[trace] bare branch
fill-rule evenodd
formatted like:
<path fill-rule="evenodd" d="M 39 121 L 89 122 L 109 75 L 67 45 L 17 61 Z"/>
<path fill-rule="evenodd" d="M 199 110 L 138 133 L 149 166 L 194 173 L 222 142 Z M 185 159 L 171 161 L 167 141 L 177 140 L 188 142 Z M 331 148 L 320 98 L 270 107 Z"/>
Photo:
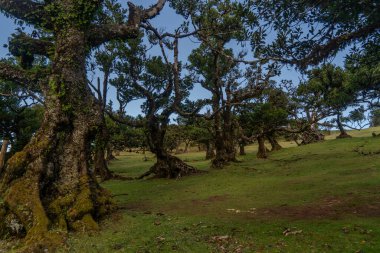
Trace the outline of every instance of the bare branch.
<path fill-rule="evenodd" d="M 149 31 L 153 32 L 156 37 L 160 40 L 162 40 L 167 37 L 175 38 L 176 39 L 180 39 L 185 38 L 196 35 L 200 30 L 196 30 L 192 32 L 186 33 L 176 33 L 174 34 L 166 32 L 162 34 L 159 33 L 157 29 L 147 22 L 145 23 L 143 23 L 139 26 Z"/>
<path fill-rule="evenodd" d="M 143 11 L 142 21 L 143 21 L 154 18 L 155 17 L 160 13 L 164 6 L 166 2 L 166 0 L 158 0 L 156 4 L 147 9 Z"/>
<path fill-rule="evenodd" d="M 97 47 L 104 43 L 112 40 L 119 39 L 124 40 L 138 37 L 141 23 L 158 15 L 163 8 L 167 0 L 158 0 L 157 4 L 145 10 L 143 10 L 136 6 L 132 3 L 128 1 L 129 11 L 128 23 L 118 24 L 107 24 L 94 26 L 89 30 L 88 35 L 88 40 L 93 47 Z"/>

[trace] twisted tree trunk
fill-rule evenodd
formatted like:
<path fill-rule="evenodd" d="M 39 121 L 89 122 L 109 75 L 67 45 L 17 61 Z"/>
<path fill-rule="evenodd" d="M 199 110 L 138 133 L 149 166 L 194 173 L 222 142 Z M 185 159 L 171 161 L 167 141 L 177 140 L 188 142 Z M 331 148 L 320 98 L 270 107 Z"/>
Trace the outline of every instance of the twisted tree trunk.
<path fill-rule="evenodd" d="M 342 113 L 338 112 L 337 117 L 337 125 L 340 132 L 340 135 L 336 137 L 337 139 L 348 138 L 352 138 L 352 136 L 348 134 L 344 128 L 342 123 L 341 120 L 341 114 Z"/>
<path fill-rule="evenodd" d="M 234 144 L 233 135 L 231 108 L 227 106 L 224 111 L 222 116 L 222 113 L 217 113 L 214 118 L 215 143 L 216 155 L 212 162 L 212 168 L 221 168 L 231 162 L 237 162 L 236 156 L 236 152 Z M 214 108 L 218 108 L 219 106 L 216 98 Z M 216 111 L 217 109 L 213 109 Z"/>
<path fill-rule="evenodd" d="M 201 172 L 193 167 L 187 164 L 180 159 L 174 156 L 168 154 L 164 147 L 164 139 L 166 132 L 167 121 L 160 123 L 156 117 L 150 114 L 148 122 L 148 126 L 147 141 L 150 148 L 150 151 L 156 155 L 157 161 L 147 172 L 138 177 L 138 179 L 142 179 L 153 174 L 158 178 L 170 178 L 170 179 L 183 177 L 184 176 Z"/>
<path fill-rule="evenodd" d="M 5 204 L 0 211 L 0 226 L 2 233 L 25 235 L 27 253 L 47 250 L 63 240 L 66 231 L 71 230 L 83 231 L 97 229 L 96 220 L 107 212 L 112 206 L 109 194 L 99 186 L 90 170 L 89 162 L 90 150 L 89 145 L 93 138 L 93 131 L 101 124 L 101 110 L 87 86 L 85 62 L 87 51 L 85 33 L 74 27 L 69 27 L 56 34 L 56 44 L 51 73 L 48 84 L 43 84 L 42 89 L 45 96 L 46 110 L 41 128 L 21 152 L 17 153 L 9 159 L 0 175 L 0 192 Z"/>
<path fill-rule="evenodd" d="M 267 138 L 271 145 L 271 151 L 277 151 L 282 149 L 282 146 L 279 144 L 274 136 L 270 134 L 270 135 L 267 136 Z"/>
<path fill-rule="evenodd" d="M 20 49 L 12 52 L 15 56 L 21 52 L 21 62 L 31 55 L 40 55 L 48 57 L 50 64 L 49 68 L 36 69 L 31 72 L 0 61 L 0 77 L 26 86 L 39 84 L 44 96 L 46 108 L 41 127 L 24 148 L 9 159 L 0 174 L 0 193 L 3 203 L 0 207 L 0 236 L 11 235 L 25 235 L 26 246 L 19 250 L 27 252 L 52 252 L 60 242 L 64 241 L 67 230 L 76 230 L 80 231 L 98 229 L 96 220 L 110 210 L 113 205 L 108 193 L 98 185 L 90 168 L 90 144 L 94 139 L 94 135 L 101 124 L 103 115 L 100 104 L 96 101 L 87 85 L 86 59 L 91 49 L 109 41 L 117 39 L 123 40 L 139 37 L 139 23 L 157 16 L 165 4 L 166 0 L 159 0 L 156 4 L 145 10 L 129 3 L 128 23 L 105 25 L 95 22 L 103 1 L 97 0 L 58 0 L 56 1 L 0 1 L 0 10 L 10 16 L 24 21 L 50 34 L 49 39 L 28 38 L 24 43 L 18 39 L 16 43 Z"/>

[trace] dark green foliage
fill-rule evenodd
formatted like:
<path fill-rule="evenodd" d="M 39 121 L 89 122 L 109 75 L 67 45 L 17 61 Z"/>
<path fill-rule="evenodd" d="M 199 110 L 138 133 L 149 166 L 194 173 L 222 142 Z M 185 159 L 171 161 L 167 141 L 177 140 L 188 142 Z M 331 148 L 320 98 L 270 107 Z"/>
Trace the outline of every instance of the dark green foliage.
<path fill-rule="evenodd" d="M 277 34 L 272 45 L 264 50 L 265 54 L 279 59 L 288 63 L 297 64 L 300 68 L 305 69 L 310 65 L 316 65 L 326 58 L 336 55 L 339 51 L 356 42 L 368 42 L 378 35 L 378 30 L 380 27 L 380 18 L 377 14 L 380 10 L 380 6 L 376 0 L 362 1 L 357 1 L 353 0 L 347 1 L 343 0 L 333 1 L 273 1 L 249 1 L 252 9 L 256 10 L 265 21 L 264 23 L 266 28 L 274 28 Z"/>
<path fill-rule="evenodd" d="M 278 130 L 282 127 L 286 126 L 289 122 L 289 103 L 288 99 L 286 95 L 282 90 L 278 89 L 270 89 L 265 92 L 266 94 L 259 100 L 246 105 L 240 109 L 239 118 L 240 125 L 243 129 L 244 133 L 248 136 L 252 136 L 259 135 L 264 133 Z"/>
<path fill-rule="evenodd" d="M 354 102 L 355 98 L 355 89 L 348 80 L 347 75 L 342 68 L 328 64 L 321 67 L 322 68 L 317 68 L 310 71 L 308 76 L 309 78 L 308 82 L 300 85 L 298 89 L 299 94 L 309 94 L 305 96 L 312 96 L 312 93 L 316 95 L 315 99 L 321 99 L 323 104 L 329 108 L 338 111 L 343 111 L 349 105 Z"/>
<path fill-rule="evenodd" d="M 118 151 L 122 151 L 126 149 L 137 149 L 144 148 L 147 146 L 146 141 L 146 137 L 143 128 L 136 128 L 128 126 L 124 124 L 117 123 L 108 117 L 106 117 L 106 125 L 109 132 L 110 138 L 107 143 L 112 146 L 112 150 Z"/>
<path fill-rule="evenodd" d="M 43 116 L 44 108 L 38 104 L 30 106 L 28 104 L 28 99 L 32 101 L 26 93 L 10 82 L 1 82 L 0 85 L 0 94 L 0 139 L 7 138 L 11 141 L 11 153 L 13 154 L 21 150 L 28 143 L 30 139 L 40 126 Z"/>

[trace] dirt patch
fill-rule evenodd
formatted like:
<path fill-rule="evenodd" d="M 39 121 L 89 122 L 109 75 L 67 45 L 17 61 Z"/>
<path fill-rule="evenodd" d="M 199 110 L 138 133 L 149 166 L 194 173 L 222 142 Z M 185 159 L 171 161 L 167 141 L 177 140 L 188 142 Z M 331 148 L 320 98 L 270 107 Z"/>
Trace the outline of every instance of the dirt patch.
<path fill-rule="evenodd" d="M 297 220 L 320 219 L 339 219 L 351 216 L 364 217 L 380 217 L 380 196 L 378 193 L 380 189 L 373 189 L 366 192 L 366 195 L 360 195 L 351 192 L 341 196 L 328 196 L 309 204 L 298 206 L 291 206 L 284 204 L 279 206 L 259 208 L 251 208 L 246 210 L 230 209 L 225 209 L 223 202 L 228 201 L 232 198 L 230 195 L 216 195 L 201 199 L 183 200 L 178 202 L 170 203 L 164 206 L 159 207 L 143 202 L 136 202 L 123 205 L 122 209 L 131 211 L 142 212 L 146 212 L 150 213 L 159 211 L 164 213 L 193 215 L 200 214 L 229 218 L 233 217 L 241 219 L 283 219 Z"/>
<path fill-rule="evenodd" d="M 204 200 L 201 201 L 203 201 L 212 203 L 213 202 L 225 201 L 226 200 L 230 197 L 229 196 L 228 194 L 223 194 L 225 195 L 219 195 L 211 196 Z"/>
<path fill-rule="evenodd" d="M 264 208 L 259 209 L 253 214 L 250 216 L 268 218 L 285 218 L 298 220 L 301 219 L 339 219 L 346 216 L 352 215 L 360 217 L 380 217 L 380 197 L 378 196 L 373 198 L 365 197 L 356 197 L 351 196 L 347 197 L 327 197 L 317 202 L 308 205 L 300 206 L 290 206 L 284 205 L 276 207 Z"/>
<path fill-rule="evenodd" d="M 203 206 L 211 204 L 217 202 L 221 202 L 227 200 L 229 196 L 230 195 L 226 194 L 224 195 L 219 195 L 211 196 L 206 199 L 197 199 L 191 200 L 192 204 L 198 206 Z"/>

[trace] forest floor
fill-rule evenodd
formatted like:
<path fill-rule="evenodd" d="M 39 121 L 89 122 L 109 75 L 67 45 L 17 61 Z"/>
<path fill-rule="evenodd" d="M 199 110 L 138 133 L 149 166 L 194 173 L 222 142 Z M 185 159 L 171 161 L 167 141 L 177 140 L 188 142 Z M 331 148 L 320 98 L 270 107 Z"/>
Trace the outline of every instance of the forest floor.
<path fill-rule="evenodd" d="M 327 141 L 296 148 L 294 143 L 281 143 L 286 149 L 271 153 L 268 160 L 260 160 L 255 157 L 256 145 L 247 147 L 247 155 L 238 157 L 241 162 L 232 164 L 221 170 L 209 170 L 210 162 L 204 160 L 205 152 L 195 152 L 179 155 L 182 159 L 199 169 L 209 172 L 176 180 L 156 179 L 125 181 L 111 180 L 102 185 L 111 191 L 120 208 L 117 212 L 101 222 L 101 231 L 96 233 L 71 235 L 63 252 L 197 252 L 340 252 L 380 252 L 380 137 L 374 138 L 370 136 L 372 132 L 380 133 L 380 128 L 349 132 L 355 138 L 335 140 L 335 135 L 328 136 Z M 109 166 L 113 171 L 124 176 L 133 177 L 147 171 L 154 162 L 154 156 L 148 155 L 148 161 L 144 161 L 142 154 L 130 153 L 123 153 Z"/>

